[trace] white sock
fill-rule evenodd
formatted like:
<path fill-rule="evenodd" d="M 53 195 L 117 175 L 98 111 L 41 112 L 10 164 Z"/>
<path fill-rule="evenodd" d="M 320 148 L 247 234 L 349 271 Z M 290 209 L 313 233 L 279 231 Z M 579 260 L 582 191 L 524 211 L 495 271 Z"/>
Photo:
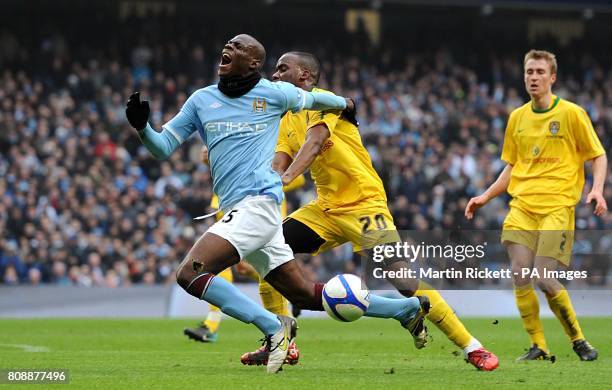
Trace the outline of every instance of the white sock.
<path fill-rule="evenodd" d="M 482 348 L 482 344 L 475 338 L 472 338 L 470 342 L 464 349 L 464 353 L 465 357 L 471 352 L 480 348 Z"/>

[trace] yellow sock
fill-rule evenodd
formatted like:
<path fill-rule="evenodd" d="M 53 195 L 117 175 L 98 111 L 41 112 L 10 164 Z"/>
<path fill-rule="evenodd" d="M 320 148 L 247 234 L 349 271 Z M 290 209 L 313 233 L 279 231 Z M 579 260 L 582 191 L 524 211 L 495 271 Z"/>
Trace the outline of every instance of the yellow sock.
<path fill-rule="evenodd" d="M 465 349 L 471 342 L 474 338 L 467 330 L 451 308 L 437 291 L 431 286 L 423 281 L 419 281 L 418 289 L 415 293 L 415 296 L 426 296 L 430 299 L 431 308 L 427 318 L 437 326 L 448 338 L 452 342 L 461 349 Z"/>
<path fill-rule="evenodd" d="M 222 314 L 219 308 L 213 305 L 209 305 L 209 311 L 207 317 L 202 323 L 212 332 L 217 332 L 221 322 L 222 318 Z M 221 277 L 229 282 L 233 282 L 233 276 L 231 268 L 227 268 L 216 276 Z"/>
<path fill-rule="evenodd" d="M 554 296 L 546 295 L 550 308 L 559 320 L 561 323 L 566 333 L 572 342 L 583 339 L 584 337 L 579 324 L 568 293 L 564 288 Z"/>
<path fill-rule="evenodd" d="M 275 314 L 280 315 L 289 316 L 288 301 L 265 280 L 261 280 L 259 284 L 259 290 L 261 299 L 264 307 L 271 312 Z"/>
<path fill-rule="evenodd" d="M 529 335 L 532 344 L 536 344 L 541 349 L 547 352 L 548 351 L 543 328 L 539 315 L 539 303 L 537 295 L 531 284 L 519 287 L 515 287 L 514 294 L 515 292 L 516 303 L 522 319 L 524 327 Z"/>

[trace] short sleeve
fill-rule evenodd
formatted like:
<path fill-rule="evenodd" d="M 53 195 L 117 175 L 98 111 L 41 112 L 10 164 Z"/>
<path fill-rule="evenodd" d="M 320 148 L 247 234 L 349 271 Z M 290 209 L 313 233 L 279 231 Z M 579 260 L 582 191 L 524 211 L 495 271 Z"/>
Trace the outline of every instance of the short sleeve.
<path fill-rule="evenodd" d="M 172 119 L 162 126 L 162 128 L 168 131 L 179 143 L 183 143 L 187 138 L 201 127 L 201 123 L 198 119 L 195 94 L 194 92 L 186 101 L 181 109 Z"/>
<path fill-rule="evenodd" d="M 300 88 L 296 87 L 292 84 L 286 82 L 278 81 L 273 84 L 281 91 L 285 98 L 286 104 L 285 111 L 297 112 L 302 110 L 306 102 L 306 96 L 305 91 Z"/>
<path fill-rule="evenodd" d="M 318 111 L 316 112 L 309 112 L 307 127 L 309 129 L 316 126 L 320 124 L 325 124 L 331 135 L 333 132 L 340 119 L 341 111 Z"/>
<path fill-rule="evenodd" d="M 279 133 L 278 140 L 275 152 L 283 152 L 293 158 L 294 156 L 294 152 L 291 147 L 289 142 L 288 131 L 289 127 L 288 118 L 286 114 L 281 120 L 279 127 Z"/>
<path fill-rule="evenodd" d="M 506 129 L 505 134 L 502 152 L 501 159 L 507 163 L 511 165 L 515 165 L 517 160 L 517 150 L 516 141 L 514 137 L 516 122 L 516 115 L 514 111 L 510 116 L 508 122 Z"/>
<path fill-rule="evenodd" d="M 572 127 L 578 152 L 584 161 L 589 160 L 606 153 L 593 127 L 592 123 L 585 110 L 581 108 L 577 108 L 574 112 L 572 120 Z"/>

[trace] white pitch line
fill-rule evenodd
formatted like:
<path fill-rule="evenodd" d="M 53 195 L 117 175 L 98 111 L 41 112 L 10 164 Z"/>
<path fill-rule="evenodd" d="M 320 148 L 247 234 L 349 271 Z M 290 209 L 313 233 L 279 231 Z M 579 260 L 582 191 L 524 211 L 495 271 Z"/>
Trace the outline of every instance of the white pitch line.
<path fill-rule="evenodd" d="M 0 344 L 0 347 L 9 347 L 21 349 L 25 352 L 49 352 L 50 350 L 49 348 L 42 346 L 35 346 L 24 344 Z"/>

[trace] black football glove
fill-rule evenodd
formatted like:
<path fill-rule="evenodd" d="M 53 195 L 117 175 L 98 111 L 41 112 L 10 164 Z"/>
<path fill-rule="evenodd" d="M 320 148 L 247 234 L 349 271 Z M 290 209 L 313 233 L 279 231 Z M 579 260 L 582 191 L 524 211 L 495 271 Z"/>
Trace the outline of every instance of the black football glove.
<path fill-rule="evenodd" d="M 349 98 L 348 98 L 353 104 L 352 108 L 347 107 L 346 109 L 342 111 L 341 115 L 341 119 L 342 118 L 348 121 L 357 127 L 359 126 L 359 123 L 356 117 L 357 109 L 356 103 L 353 99 Z"/>
<path fill-rule="evenodd" d="M 139 92 L 135 92 L 130 96 L 126 106 L 126 116 L 131 126 L 138 131 L 142 130 L 146 127 L 148 119 L 150 112 L 149 104 L 146 100 L 141 102 Z"/>

